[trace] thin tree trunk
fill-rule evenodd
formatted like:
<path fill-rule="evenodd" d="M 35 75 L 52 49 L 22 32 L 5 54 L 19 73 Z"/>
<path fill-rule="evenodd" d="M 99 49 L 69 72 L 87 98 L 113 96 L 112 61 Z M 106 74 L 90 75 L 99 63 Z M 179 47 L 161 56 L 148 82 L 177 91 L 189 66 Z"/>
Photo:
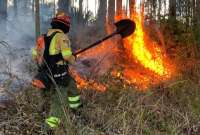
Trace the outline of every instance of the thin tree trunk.
<path fill-rule="evenodd" d="M 88 0 L 85 2 L 87 3 L 86 6 L 87 4 L 86 8 L 86 12 L 88 12 L 89 8 L 88 7 L 89 3 Z"/>
<path fill-rule="evenodd" d="M 200 24 L 200 1 L 198 0 L 196 0 L 195 16 L 195 23 L 194 28 L 197 42 L 198 46 L 199 44 L 198 48 L 200 49 L 200 26 L 199 28 Z"/>
<path fill-rule="evenodd" d="M 151 2 L 147 1 L 145 3 L 147 6 L 147 13 L 149 17 L 150 14 L 150 3 Z"/>
<path fill-rule="evenodd" d="M 0 15 L 1 19 L 6 19 L 7 17 L 7 0 L 1 0 L 0 3 Z"/>
<path fill-rule="evenodd" d="M 0 0 L 0 27 L 1 31 L 6 33 L 7 29 L 7 2 L 9 1 L 5 0 Z M 6 37 L 5 33 L 4 35 L 3 33 L 2 39 L 4 40 Z"/>
<path fill-rule="evenodd" d="M 196 14 L 195 10 L 196 12 L 196 0 L 192 0 L 192 22 L 193 28 L 195 23 L 196 17 L 195 19 Z"/>
<path fill-rule="evenodd" d="M 187 27 L 185 28 L 189 28 L 190 24 L 190 1 L 186 1 L 186 6 L 185 4 L 186 8 L 185 7 L 186 11 L 185 9 L 186 14 L 185 12 L 186 16 L 185 17 L 186 21 L 186 25 Z"/>
<path fill-rule="evenodd" d="M 82 26 L 83 22 L 83 0 L 79 0 L 79 6 L 78 19 L 78 24 L 81 24 Z"/>
<path fill-rule="evenodd" d="M 98 15 L 97 24 L 99 28 L 103 30 L 103 33 L 105 33 L 105 29 L 104 31 L 105 27 L 106 20 L 107 6 L 107 2 L 103 1 L 104 0 L 99 0 L 99 4 Z"/>
<path fill-rule="evenodd" d="M 129 1 L 130 9 L 130 16 L 131 16 L 135 14 L 135 0 L 131 0 Z"/>
<path fill-rule="evenodd" d="M 32 12 L 34 15 L 35 9 L 35 0 L 32 0 Z"/>
<path fill-rule="evenodd" d="M 157 2 L 156 0 L 152 0 L 152 12 L 153 16 L 152 16 L 154 20 L 156 18 L 156 14 Z"/>
<path fill-rule="evenodd" d="M 129 13 L 128 8 L 129 10 L 129 0 L 126 0 L 126 13 L 127 17 Z"/>
<path fill-rule="evenodd" d="M 169 0 L 169 17 L 170 21 L 172 21 L 173 24 L 176 20 L 176 1 L 178 0 Z"/>
<path fill-rule="evenodd" d="M 161 5 L 162 0 L 158 0 L 158 15 L 157 13 L 158 21 L 162 20 L 161 19 L 161 13 L 162 3 Z"/>
<path fill-rule="evenodd" d="M 17 6 L 17 0 L 14 0 L 14 8 L 15 16 L 17 16 L 17 11 L 18 13 L 17 9 L 18 11 Z"/>
<path fill-rule="evenodd" d="M 59 9 L 64 11 L 65 13 L 70 14 L 71 12 L 70 6 L 71 4 L 71 0 L 59 0 L 58 3 L 58 5 Z"/>
<path fill-rule="evenodd" d="M 167 10 L 167 5 L 166 0 L 164 0 L 164 15 L 166 15 L 168 8 Z M 165 18 L 165 17 L 164 16 L 164 18 Z"/>
<path fill-rule="evenodd" d="M 97 0 L 95 0 L 95 16 L 97 13 Z"/>
<path fill-rule="evenodd" d="M 200 56 L 198 52 L 199 52 L 200 48 L 200 41 L 199 36 L 200 38 L 200 31 L 199 33 L 200 29 L 199 27 L 200 23 L 200 18 L 197 17 L 200 17 L 200 12 L 199 14 L 200 10 L 200 2 L 196 1 L 197 0 L 192 0 L 192 20 L 193 34 L 194 34 L 196 43 L 195 43 L 196 45 L 194 47 L 196 51 L 195 52 L 195 56 L 199 58 Z"/>
<path fill-rule="evenodd" d="M 115 0 L 109 0 L 108 11 L 108 22 L 112 24 L 114 22 L 115 10 Z"/>
<path fill-rule="evenodd" d="M 40 35 L 40 7 L 39 0 L 35 0 L 35 28 L 36 36 L 36 40 Z"/>
<path fill-rule="evenodd" d="M 55 17 L 56 13 L 56 0 L 54 0 L 53 7 L 54 5 L 53 9 L 54 11 L 53 12 Z"/>
<path fill-rule="evenodd" d="M 116 15 L 118 16 L 122 16 L 122 0 L 118 0 L 116 1 L 117 3 L 117 8 Z"/>

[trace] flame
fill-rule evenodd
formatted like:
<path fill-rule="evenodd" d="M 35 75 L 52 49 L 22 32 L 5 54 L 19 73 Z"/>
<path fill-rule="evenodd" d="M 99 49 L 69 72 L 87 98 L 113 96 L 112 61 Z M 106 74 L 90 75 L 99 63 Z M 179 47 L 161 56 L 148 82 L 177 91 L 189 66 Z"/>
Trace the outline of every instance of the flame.
<path fill-rule="evenodd" d="M 126 39 L 125 40 L 125 45 L 128 45 L 132 47 L 131 50 L 132 55 L 137 59 L 137 61 L 146 68 L 157 74 L 161 76 L 165 76 L 170 74 L 170 73 L 164 65 L 162 52 L 158 44 L 155 43 L 157 42 L 145 42 L 145 36 L 144 31 L 142 25 L 142 17 L 140 16 L 136 16 L 134 20 L 136 24 L 136 28 L 135 33 Z M 152 52 L 146 47 L 149 45 L 151 46 Z"/>
<path fill-rule="evenodd" d="M 82 90 L 85 89 L 92 89 L 96 90 L 100 92 L 103 92 L 107 90 L 105 89 L 107 89 L 105 85 L 99 83 L 94 80 L 90 79 L 89 80 L 83 77 L 78 73 L 76 69 L 72 69 L 71 67 L 70 72 L 70 73 L 76 81 L 76 82 L 78 89 Z"/>
<path fill-rule="evenodd" d="M 125 39 L 124 38 L 123 43 L 124 49 L 117 48 L 117 44 L 120 38 L 119 37 L 113 38 L 97 47 L 92 49 L 81 55 L 78 56 L 81 58 L 92 58 L 100 61 L 93 65 L 88 71 L 93 72 L 95 68 L 99 70 L 100 69 L 110 69 L 110 65 L 115 65 L 115 69 L 110 74 L 115 77 L 120 79 L 124 87 L 129 86 L 129 85 L 139 89 L 145 91 L 150 87 L 157 86 L 168 80 L 174 76 L 175 71 L 175 67 L 167 56 L 164 50 L 165 50 L 164 45 L 160 45 L 155 41 L 151 39 L 145 30 L 143 13 L 134 12 L 129 19 L 133 20 L 136 24 L 136 29 L 134 33 Z M 83 77 L 75 70 L 73 70 L 72 75 L 75 79 L 77 83 L 78 89 L 94 89 L 103 92 L 107 90 L 106 86 L 94 80 L 90 79 L 89 80 Z M 106 27 L 107 33 L 112 33 L 114 28 L 107 22 Z M 127 18 L 126 13 L 121 15 L 116 16 L 116 20 L 119 20 L 123 18 Z M 112 54 L 112 59 L 108 59 L 108 54 Z M 103 59 L 98 59 L 100 55 Z M 104 64 L 101 62 L 104 61 Z M 120 66 L 118 67 L 116 65 Z"/>
<path fill-rule="evenodd" d="M 164 49 L 155 41 L 154 41 L 146 34 L 145 29 L 143 25 L 144 24 L 144 20 L 143 13 L 139 13 L 135 12 L 134 13 L 129 19 L 133 20 L 136 24 L 136 29 L 134 33 L 130 36 L 123 40 L 123 42 L 126 54 L 125 60 L 127 61 L 125 64 L 123 72 L 123 78 L 126 82 L 127 83 L 132 85 L 132 84 L 136 87 L 142 90 L 147 90 L 149 87 L 157 85 L 164 81 L 165 81 L 172 77 L 172 72 L 175 73 L 172 69 L 172 64 L 171 66 L 169 60 L 166 56 Z M 125 18 L 124 15 L 120 16 L 116 16 L 116 20 L 121 20 L 119 19 Z"/>

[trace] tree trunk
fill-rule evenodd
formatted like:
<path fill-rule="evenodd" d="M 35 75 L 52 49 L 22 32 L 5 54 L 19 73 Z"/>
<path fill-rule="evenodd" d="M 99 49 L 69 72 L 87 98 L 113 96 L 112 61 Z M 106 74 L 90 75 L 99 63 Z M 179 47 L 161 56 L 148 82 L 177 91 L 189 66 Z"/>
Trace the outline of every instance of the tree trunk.
<path fill-rule="evenodd" d="M 108 11 L 108 21 L 110 24 L 114 23 L 115 11 L 115 0 L 109 0 Z"/>
<path fill-rule="evenodd" d="M 7 0 L 0 0 L 0 28 L 2 32 L 6 33 L 7 29 Z M 1 38 L 4 40 L 5 40 L 6 36 L 4 33 Z"/>
<path fill-rule="evenodd" d="M 169 0 L 169 20 L 172 21 L 173 24 L 176 20 L 176 1 L 178 0 Z"/>
<path fill-rule="evenodd" d="M 157 0 L 152 0 L 152 18 L 155 19 L 156 19 L 156 12 L 157 4 Z"/>
<path fill-rule="evenodd" d="M 34 15 L 35 9 L 35 0 L 32 0 L 32 12 Z"/>
<path fill-rule="evenodd" d="M 186 1 L 186 4 L 185 7 L 186 5 L 185 10 L 186 17 L 185 15 L 186 23 L 186 28 L 189 28 L 190 24 L 190 19 L 191 15 L 190 17 L 190 11 L 191 5 L 190 1 Z"/>
<path fill-rule="evenodd" d="M 86 12 L 88 12 L 89 8 L 88 6 L 89 4 L 88 0 L 86 0 Z"/>
<path fill-rule="evenodd" d="M 198 47 L 200 50 L 200 26 L 199 28 L 200 24 L 200 1 L 198 0 L 196 0 L 195 17 L 194 15 L 194 19 L 195 21 L 194 24 L 194 30 L 197 43 L 199 46 Z"/>
<path fill-rule="evenodd" d="M 135 0 L 129 0 L 130 10 L 130 16 L 134 15 L 135 13 L 135 9 L 136 11 L 135 6 Z"/>
<path fill-rule="evenodd" d="M 78 24 L 83 25 L 83 0 L 79 0 L 79 5 L 78 18 Z"/>
<path fill-rule="evenodd" d="M 6 19 L 7 17 L 7 0 L 1 0 L 0 3 L 0 15 L 1 19 Z"/>
<path fill-rule="evenodd" d="M 162 0 L 158 0 L 158 12 L 157 17 L 159 22 L 161 19 L 161 13 L 160 15 L 162 6 L 161 2 L 162 4 Z"/>
<path fill-rule="evenodd" d="M 118 0 L 116 1 L 117 3 L 117 8 L 116 15 L 118 16 L 122 16 L 122 0 Z"/>
<path fill-rule="evenodd" d="M 35 0 L 35 28 L 36 36 L 36 40 L 40 35 L 40 7 L 39 0 Z"/>
<path fill-rule="evenodd" d="M 194 28 L 196 17 L 195 19 L 196 15 L 196 0 L 192 0 L 192 24 Z"/>
<path fill-rule="evenodd" d="M 103 1 L 104 0 L 99 0 L 99 4 L 98 15 L 97 24 L 99 28 L 103 30 L 103 33 L 105 33 L 105 29 L 104 31 L 105 27 L 106 20 L 107 6 L 107 2 Z"/>
<path fill-rule="evenodd" d="M 52 5 L 54 5 L 53 9 L 54 11 L 53 12 L 55 17 L 56 13 L 56 0 L 54 0 L 54 4 Z"/>
<path fill-rule="evenodd" d="M 65 13 L 70 14 L 71 12 L 70 6 L 71 4 L 71 0 L 59 0 L 58 3 L 59 10 L 63 10 Z"/>
<path fill-rule="evenodd" d="M 15 16 L 17 16 L 18 9 L 17 8 L 17 0 L 14 0 L 14 8 Z"/>

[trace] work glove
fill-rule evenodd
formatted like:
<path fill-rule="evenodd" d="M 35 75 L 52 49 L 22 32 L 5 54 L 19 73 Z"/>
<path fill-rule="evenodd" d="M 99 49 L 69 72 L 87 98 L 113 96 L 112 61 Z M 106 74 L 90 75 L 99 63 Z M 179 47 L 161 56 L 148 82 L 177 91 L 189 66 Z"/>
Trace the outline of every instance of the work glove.
<path fill-rule="evenodd" d="M 72 54 L 74 55 L 73 56 L 75 60 L 76 62 L 77 60 L 77 55 Z"/>
<path fill-rule="evenodd" d="M 68 58 L 67 62 L 68 61 L 70 64 L 74 65 L 72 64 L 75 64 L 76 60 L 76 56 L 72 55 Z"/>

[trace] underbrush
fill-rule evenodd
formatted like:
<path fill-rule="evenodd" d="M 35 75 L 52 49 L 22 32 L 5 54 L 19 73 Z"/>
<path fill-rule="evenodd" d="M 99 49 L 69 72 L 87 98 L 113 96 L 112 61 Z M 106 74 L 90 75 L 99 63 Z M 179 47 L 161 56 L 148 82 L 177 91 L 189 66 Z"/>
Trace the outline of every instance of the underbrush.
<path fill-rule="evenodd" d="M 78 112 L 74 113 L 68 110 L 72 124 L 74 128 L 74 134 L 81 135 L 198 135 L 200 132 L 200 93 L 198 85 L 190 80 L 185 79 L 176 82 L 164 88 L 156 89 L 145 92 L 141 92 L 134 89 L 135 88 L 121 86 L 120 83 L 114 83 L 110 80 L 110 85 L 107 91 L 103 93 L 100 93 L 93 90 L 82 90 L 81 92 L 83 104 L 84 106 Z M 44 99 L 40 96 L 39 91 L 32 88 L 25 88 L 16 95 L 16 100 L 15 105 L 0 111 L 0 133 L 4 135 L 41 135 L 45 134 L 43 127 L 43 116 L 41 112 L 41 104 Z M 58 130 L 57 135 L 68 134 L 63 132 L 63 128 Z M 68 131 L 72 129 L 64 129 Z"/>

